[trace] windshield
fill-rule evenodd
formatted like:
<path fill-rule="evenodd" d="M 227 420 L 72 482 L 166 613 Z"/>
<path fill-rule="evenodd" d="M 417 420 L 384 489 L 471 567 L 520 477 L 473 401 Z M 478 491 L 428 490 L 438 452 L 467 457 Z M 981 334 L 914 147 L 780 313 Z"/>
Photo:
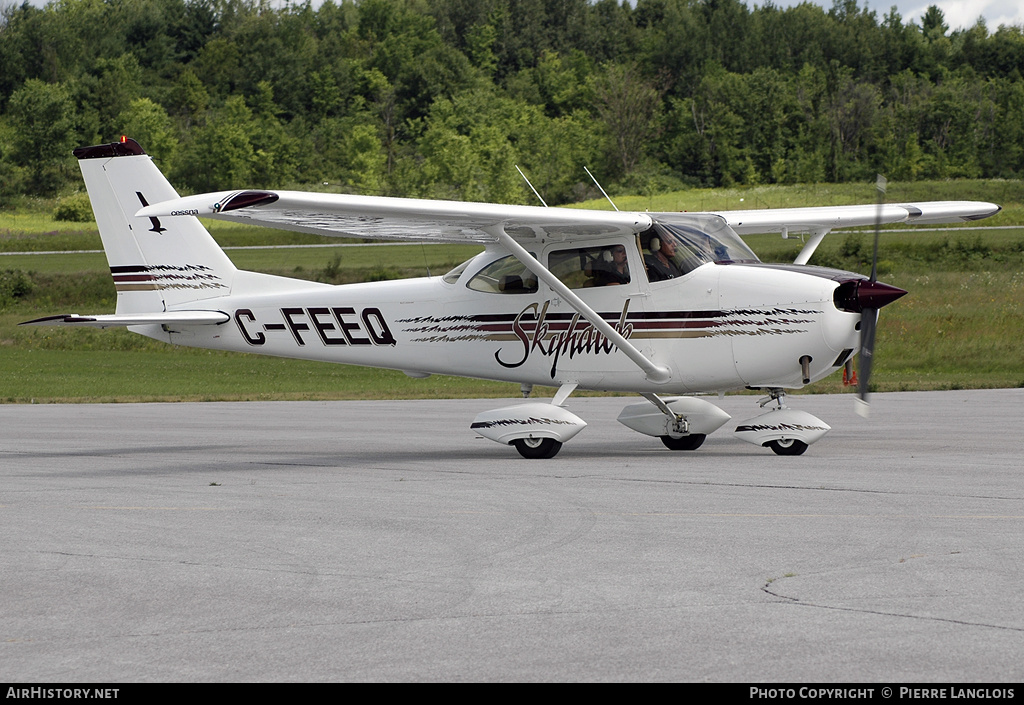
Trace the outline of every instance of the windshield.
<path fill-rule="evenodd" d="M 443 281 L 450 284 L 455 284 L 468 266 L 475 258 L 471 258 L 470 260 L 467 260 L 458 265 L 443 276 Z"/>
<path fill-rule="evenodd" d="M 721 217 L 715 216 L 675 213 L 652 214 L 654 222 L 672 233 L 691 256 L 703 262 L 759 262 L 757 256 L 728 225 Z"/>

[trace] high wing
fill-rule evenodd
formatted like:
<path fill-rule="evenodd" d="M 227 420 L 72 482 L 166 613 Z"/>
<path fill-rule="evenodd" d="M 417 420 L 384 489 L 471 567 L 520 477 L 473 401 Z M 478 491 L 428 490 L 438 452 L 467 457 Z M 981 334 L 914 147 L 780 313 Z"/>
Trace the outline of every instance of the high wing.
<path fill-rule="evenodd" d="M 543 237 L 582 239 L 636 233 L 646 230 L 652 223 L 651 214 L 481 203 L 265 190 L 238 190 L 201 194 L 150 205 L 137 212 L 136 216 L 156 218 L 198 216 L 318 234 L 360 238 L 430 242 L 495 242 L 492 229 L 499 225 L 518 242 Z M 833 229 L 874 225 L 881 216 L 881 224 L 906 223 L 915 225 L 964 222 L 985 218 L 999 212 L 1000 206 L 985 202 L 943 201 L 898 204 L 838 206 L 724 211 L 708 213 L 722 218 L 740 235 L 775 232 L 824 233 Z"/>
<path fill-rule="evenodd" d="M 171 200 L 144 207 L 135 215 L 154 219 L 184 216 L 200 216 L 325 235 L 421 242 L 491 243 L 502 241 L 498 233 L 522 244 L 541 238 L 575 240 L 639 233 L 651 227 L 658 214 L 395 198 L 286 191 L 246 190 L 218 192 Z M 928 224 L 974 221 L 996 214 L 1001 207 L 986 202 L 945 201 L 898 204 L 815 207 L 712 212 L 704 214 L 721 218 L 740 236 L 758 233 L 806 233 L 811 236 L 793 262 L 799 265 L 807 264 L 823 239 L 832 229 L 893 223 Z"/>
<path fill-rule="evenodd" d="M 543 237 L 583 239 L 642 232 L 651 226 L 652 220 L 647 214 L 463 202 L 281 191 L 247 190 L 202 194 L 150 205 L 135 213 L 140 217 L 161 218 L 183 216 L 199 216 L 318 234 L 348 237 L 426 242 L 483 243 L 496 242 L 492 228 L 500 226 L 517 241 L 529 241 Z"/>
<path fill-rule="evenodd" d="M 792 232 L 814 232 L 839 228 L 875 225 L 880 215 L 879 205 L 864 205 L 773 209 L 724 211 L 718 212 L 739 235 L 778 232 L 785 230 Z M 982 219 L 998 213 L 1001 207 L 991 203 L 963 201 L 939 201 L 899 204 L 887 204 L 881 207 L 881 224 L 904 223 L 918 225 L 963 222 Z"/>

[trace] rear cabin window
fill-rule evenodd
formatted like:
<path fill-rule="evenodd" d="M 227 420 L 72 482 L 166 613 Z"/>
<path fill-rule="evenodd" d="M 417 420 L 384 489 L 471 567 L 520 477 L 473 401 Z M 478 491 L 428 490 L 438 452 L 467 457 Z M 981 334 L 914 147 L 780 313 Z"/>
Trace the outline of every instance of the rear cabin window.
<path fill-rule="evenodd" d="M 630 283 L 631 277 L 627 249 L 622 243 L 602 246 L 561 250 L 550 252 L 548 259 L 549 269 L 560 281 L 571 289 L 613 286 Z"/>

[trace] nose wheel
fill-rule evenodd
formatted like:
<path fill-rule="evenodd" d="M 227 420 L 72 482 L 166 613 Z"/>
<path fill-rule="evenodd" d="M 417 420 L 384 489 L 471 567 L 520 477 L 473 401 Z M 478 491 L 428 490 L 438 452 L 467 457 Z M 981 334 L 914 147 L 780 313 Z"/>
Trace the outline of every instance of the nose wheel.
<path fill-rule="evenodd" d="M 777 455 L 790 456 L 802 455 L 808 447 L 808 444 L 798 440 L 790 438 L 791 439 L 778 440 L 770 441 L 765 444 Z"/>

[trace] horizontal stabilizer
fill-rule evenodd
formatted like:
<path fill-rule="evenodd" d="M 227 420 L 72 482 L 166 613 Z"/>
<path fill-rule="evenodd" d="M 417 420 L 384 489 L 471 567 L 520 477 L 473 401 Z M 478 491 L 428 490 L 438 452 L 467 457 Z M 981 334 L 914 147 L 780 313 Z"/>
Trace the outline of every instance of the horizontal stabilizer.
<path fill-rule="evenodd" d="M 20 323 L 20 325 L 69 325 L 102 328 L 144 325 L 212 325 L 226 323 L 230 318 L 228 314 L 218 311 L 177 311 L 171 312 L 128 314 L 108 314 L 88 316 L 73 314 L 50 316 Z"/>

